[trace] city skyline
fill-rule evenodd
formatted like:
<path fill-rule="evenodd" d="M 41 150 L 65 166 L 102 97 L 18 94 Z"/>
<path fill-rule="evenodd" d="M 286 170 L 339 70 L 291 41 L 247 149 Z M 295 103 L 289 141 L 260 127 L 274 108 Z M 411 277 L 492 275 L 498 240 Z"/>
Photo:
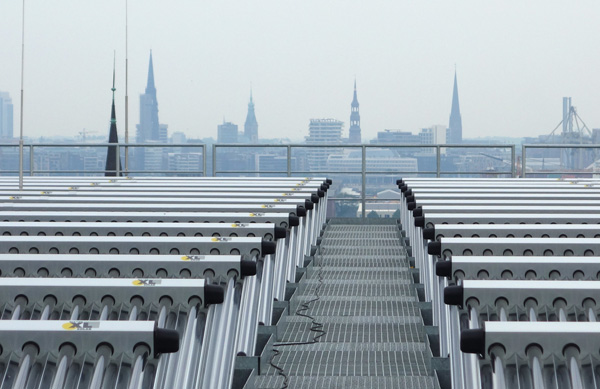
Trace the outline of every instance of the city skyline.
<path fill-rule="evenodd" d="M 305 130 L 310 117 L 332 117 L 347 120 L 347 100 L 355 75 L 361 87 L 361 126 L 364 140 L 373 138 L 377 132 L 390 127 L 411 131 L 436 124 L 447 124 L 450 110 L 454 63 L 460 72 L 463 137 L 496 136 L 535 136 L 549 133 L 561 119 L 561 98 L 569 95 L 590 128 L 600 127 L 598 81 L 594 71 L 600 64 L 600 55 L 591 48 L 600 30 L 593 16 L 599 14 L 600 5 L 586 0 L 567 5 L 557 1 L 508 2 L 484 5 L 471 0 L 449 5 L 438 0 L 427 4 L 388 3 L 373 5 L 333 1 L 325 5 L 312 0 L 300 5 L 266 0 L 262 8 L 248 3 L 233 6 L 185 1 L 175 6 L 152 0 L 143 3 L 130 1 L 129 57 L 130 135 L 134 134 L 139 107 L 135 97 L 144 90 L 147 53 L 153 48 L 157 83 L 160 87 L 161 118 L 173 132 L 181 131 L 191 138 L 211 137 L 222 116 L 241 124 L 246 113 L 248 87 L 252 84 L 263 138 L 291 137 Z M 83 128 L 103 131 L 107 120 L 101 108 L 110 102 L 104 87 L 110 75 L 113 48 L 117 50 L 117 121 L 124 123 L 124 3 L 112 0 L 93 6 L 71 0 L 62 0 L 48 4 L 27 3 L 25 58 L 25 135 L 34 137 L 44 134 L 74 136 Z M 10 93 L 18 113 L 20 70 L 20 3 L 2 2 L 0 9 L 0 47 L 4 59 L 0 65 L 0 89 Z M 175 20 L 171 29 L 158 31 L 153 26 Z M 66 107 L 73 107 L 69 115 L 55 115 Z M 305 20 L 311 20 L 311 28 L 306 29 Z M 113 22 L 108 29 L 104 21 L 109 19 Z M 125 126 L 119 126 L 121 137 Z"/>

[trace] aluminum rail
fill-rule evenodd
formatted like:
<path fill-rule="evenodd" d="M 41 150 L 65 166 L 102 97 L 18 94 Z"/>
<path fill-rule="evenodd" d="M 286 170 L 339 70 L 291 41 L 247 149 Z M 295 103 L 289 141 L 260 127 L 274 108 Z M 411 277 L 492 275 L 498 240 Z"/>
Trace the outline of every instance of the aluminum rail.
<path fill-rule="evenodd" d="M 268 212 L 277 212 L 305 216 L 306 209 L 302 206 L 290 204 L 272 204 L 268 203 L 248 204 L 166 204 L 157 203 L 137 204 L 120 204 L 116 203 L 110 204 L 71 204 L 67 202 L 61 203 L 55 203 L 49 202 L 24 204 L 15 202 L 11 203 L 4 203 L 0 204 L 0 208 L 4 211 L 12 210 L 15 211 L 33 211 L 37 210 L 54 211 L 65 211 L 86 212 L 90 211 L 113 212 L 155 212 L 159 210 L 163 212 L 216 212 L 220 213 L 235 212 L 255 213 Z"/>
<path fill-rule="evenodd" d="M 276 240 L 287 237 L 287 229 L 276 226 L 272 223 L 158 223 L 154 222 L 150 223 L 133 222 L 129 223 L 122 222 L 110 223 L 68 222 L 43 222 L 0 222 L 0 235 L 36 235 L 40 236 L 44 235 L 99 236 L 175 236 L 216 237 L 220 236 L 233 237 L 260 237 L 270 240 Z"/>
<path fill-rule="evenodd" d="M 428 245 L 428 253 L 435 256 L 468 255 L 503 255 L 508 256 L 512 255 L 561 256 L 596 256 L 600 255 L 600 239 L 588 238 L 564 238 L 558 239 L 536 238 L 441 238 L 441 241 L 431 242 Z"/>
<path fill-rule="evenodd" d="M 527 312 L 530 307 L 535 307 L 535 312 L 542 312 L 546 314 L 557 309 L 557 302 L 561 300 L 563 309 L 567 310 L 578 309 L 587 314 L 592 308 L 593 316 L 597 315 L 596 299 L 600 291 L 600 281 L 564 280 L 463 280 L 462 284 L 449 286 L 444 289 L 444 303 L 450 305 L 456 305 L 460 307 L 476 304 L 481 312 L 489 308 L 498 312 L 502 306 L 511 311 L 517 307 Z"/>
<path fill-rule="evenodd" d="M 68 196 L 72 198 L 77 197 L 123 197 L 178 198 L 228 198 L 232 199 L 237 198 L 273 198 L 296 199 L 311 199 L 315 203 L 319 201 L 315 196 L 323 198 L 325 193 L 322 189 L 301 191 L 281 191 L 273 190 L 265 191 L 249 190 L 229 191 L 224 191 L 220 188 L 199 191 L 193 190 L 172 190 L 174 189 L 159 191 L 152 187 L 151 190 L 140 190 L 136 189 L 118 190 L 101 190 L 79 191 L 50 190 L 40 191 L 33 190 L 21 191 L 14 191 L 0 190 L 0 196 L 24 197 L 44 196 L 50 198 Z"/>
<path fill-rule="evenodd" d="M 75 254 L 163 254 L 192 255 L 201 254 L 258 255 L 256 256 L 274 254 L 276 249 L 276 243 L 257 237 L 143 237 L 119 236 L 0 236 L 0 252 L 16 254 L 20 253 L 41 254 L 47 253 L 54 254 L 68 253 Z"/>
<path fill-rule="evenodd" d="M 559 322 L 503 322 L 487 321 L 481 329 L 473 329 L 463 330 L 461 337 L 461 348 L 462 352 L 484 355 L 491 353 L 494 345 L 501 346 L 506 352 L 505 358 L 509 359 L 514 357 L 527 358 L 527 350 L 535 344 L 542 349 L 542 359 L 552 355 L 561 358 L 566 357 L 567 346 L 576 345 L 579 350 L 579 358 L 582 359 L 587 357 L 600 358 L 600 323 L 588 322 L 575 322 L 566 324 Z"/>
<path fill-rule="evenodd" d="M 436 240 L 443 237 L 472 237 L 493 238 L 497 237 L 504 238 L 600 238 L 600 225 L 578 224 L 514 224 L 510 225 L 504 224 L 485 225 L 481 224 L 438 224 L 433 227 L 423 228 L 423 239 Z M 2 223 L 0 223 L 0 231 L 2 231 Z"/>
<path fill-rule="evenodd" d="M 128 255 L 80 254 L 0 254 L 0 276 L 5 277 L 95 277 L 106 278 L 125 277 L 168 278 L 172 277 L 181 278 L 191 278 L 204 277 L 220 283 L 230 278 L 252 276 L 256 274 L 256 262 L 244 256 L 238 255 Z"/>
<path fill-rule="evenodd" d="M 466 280 L 483 278 L 492 280 L 507 279 L 523 280 L 528 279 L 570 279 L 593 280 L 600 279 L 600 271 L 596 257 L 571 256 L 567 257 L 559 256 L 555 257 L 539 256 L 466 256 L 452 256 L 443 261 L 437 261 L 436 266 L 436 275 L 440 277 L 447 277 L 458 280 L 466 279 Z"/>
<path fill-rule="evenodd" d="M 423 216 L 414 218 L 414 224 L 418 227 L 429 227 L 442 225 L 443 223 L 452 224 L 462 223 L 466 224 L 479 224 L 477 225 L 492 224 L 498 225 L 505 224 L 509 224 L 513 225 L 522 224 L 532 225 L 539 224 L 545 225 L 554 224 L 600 224 L 600 213 L 593 212 L 576 214 L 534 213 L 533 212 L 520 214 L 514 213 L 483 213 L 465 214 L 438 212 L 429 212 Z"/>
<path fill-rule="evenodd" d="M 155 321 L 138 321 L 134 322 L 120 321 L 81 321 L 77 320 L 69 321 L 60 320 L 34 321 L 24 321 L 0 320 L 0 331 L 3 335 L 0 341 L 3 356 L 9 353 L 21 353 L 26 344 L 34 344 L 40 353 L 54 352 L 69 343 L 75 346 L 75 355 L 79 356 L 86 353 L 95 354 L 101 344 L 109 344 L 113 349 L 113 354 L 131 353 L 135 354 L 137 347 L 145 348 L 150 355 L 158 356 L 159 354 L 176 352 L 179 347 L 179 337 L 176 331 L 156 327 Z"/>
<path fill-rule="evenodd" d="M 0 221 L 7 222 L 13 221 L 24 222 L 28 221 L 39 222 L 85 222 L 92 223 L 96 222 L 125 223 L 188 223 L 192 224 L 211 223 L 236 223 L 247 224 L 272 223 L 283 228 L 298 226 L 300 220 L 298 216 L 282 212 L 224 212 L 220 213 L 214 212 L 162 212 L 158 211 L 152 212 L 103 212 L 85 211 L 81 212 L 73 211 L 47 211 L 43 210 L 33 211 L 0 211 Z"/>
<path fill-rule="evenodd" d="M 448 191 L 432 192 L 429 191 L 423 192 L 412 191 L 410 195 L 406 196 L 407 203 L 414 202 L 420 205 L 421 201 L 436 200 L 458 200 L 462 199 L 469 200 L 494 200 L 498 201 L 511 200 L 552 200 L 561 199 L 566 201 L 575 200 L 600 200 L 600 191 L 570 191 L 566 192 L 550 191 L 531 192 L 529 191 L 512 191 L 508 192 L 501 190 L 497 190 L 493 192 L 475 193 L 471 191 L 467 192 L 446 192 Z"/>
<path fill-rule="evenodd" d="M 45 307 L 47 299 L 54 300 L 54 305 L 70 304 L 83 298 L 83 302 L 78 304 L 82 310 L 90 310 L 94 308 L 102 308 L 104 299 L 110 300 L 110 305 L 120 310 L 122 305 L 130 306 L 136 298 L 141 298 L 141 307 L 156 304 L 164 297 L 170 298 L 172 304 L 179 304 L 183 307 L 188 308 L 192 305 L 199 304 L 203 306 L 223 303 L 224 289 L 217 285 L 208 285 L 204 279 L 169 279 L 147 278 L 10 278 L 0 278 L 0 292 L 3 302 L 13 303 L 20 306 L 21 311 L 31 310 L 35 307 Z M 60 310 L 64 309 L 61 305 Z"/>

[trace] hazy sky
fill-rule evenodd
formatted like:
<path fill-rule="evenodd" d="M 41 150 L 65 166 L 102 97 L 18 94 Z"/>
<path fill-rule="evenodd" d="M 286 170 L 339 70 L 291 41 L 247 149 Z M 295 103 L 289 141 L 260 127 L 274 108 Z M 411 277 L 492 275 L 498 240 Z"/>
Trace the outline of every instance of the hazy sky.
<path fill-rule="evenodd" d="M 192 138 L 216 137 L 216 127 L 224 118 L 243 127 L 251 84 L 253 89 L 260 137 L 288 137 L 300 141 L 308 132 L 308 119 L 330 117 L 344 121 L 347 136 L 353 80 L 357 79 L 363 139 L 371 139 L 384 128 L 416 131 L 425 126 L 448 123 L 455 63 L 457 67 L 464 136 L 535 136 L 551 132 L 561 119 L 562 96 L 572 96 L 579 113 L 590 128 L 600 127 L 600 4 L 599 0 L 413 1 L 302 0 L 220 1 L 178 0 L 129 0 L 129 67 L 130 135 L 133 139 L 139 118 L 139 97 L 146 85 L 149 50 L 153 50 L 160 121 L 169 125 L 169 132 L 182 131 Z M 30 136 L 51 135 L 73 136 L 83 129 L 108 135 L 114 49 L 117 57 L 117 117 L 120 137 L 124 132 L 125 58 L 125 1 L 26 0 L 25 83 L 25 133 Z M 18 131 L 21 45 L 21 0 L 0 0 L 0 90 L 10 92 L 15 104 L 15 135 Z"/>

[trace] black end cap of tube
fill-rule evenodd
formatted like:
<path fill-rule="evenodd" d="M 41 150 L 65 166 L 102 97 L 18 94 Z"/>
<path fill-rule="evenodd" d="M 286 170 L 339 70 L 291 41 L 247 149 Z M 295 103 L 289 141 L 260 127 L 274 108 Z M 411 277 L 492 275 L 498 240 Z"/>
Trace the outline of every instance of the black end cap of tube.
<path fill-rule="evenodd" d="M 452 275 L 452 263 L 450 259 L 448 259 L 448 260 L 436 262 L 436 275 L 440 277 L 451 277 Z"/>
<path fill-rule="evenodd" d="M 328 188 L 329 190 L 329 185 L 325 183 L 321 185 L 319 189 L 324 192 L 327 192 Z"/>
<path fill-rule="evenodd" d="M 408 202 L 407 205 L 408 210 L 410 211 L 414 210 L 417 206 L 418 205 L 414 202 Z"/>
<path fill-rule="evenodd" d="M 464 289 L 462 285 L 452 285 L 444 288 L 444 303 L 448 305 L 462 306 L 464 298 Z"/>
<path fill-rule="evenodd" d="M 319 203 L 319 196 L 316 194 L 311 194 L 311 199 L 309 200 L 313 201 L 311 202 L 315 204 Z"/>
<path fill-rule="evenodd" d="M 428 254 L 430 255 L 434 255 L 441 256 L 442 250 L 442 246 L 441 242 L 434 241 L 429 243 L 428 244 Z"/>
<path fill-rule="evenodd" d="M 325 182 L 330 185 L 332 185 L 333 182 L 332 179 L 326 179 Z"/>
<path fill-rule="evenodd" d="M 316 255 L 318 248 L 317 246 L 311 246 L 310 251 L 310 256 L 312 256 Z"/>
<path fill-rule="evenodd" d="M 317 191 L 317 195 L 319 198 L 323 198 L 325 195 L 326 191 L 324 190 L 319 190 Z"/>
<path fill-rule="evenodd" d="M 413 211 L 413 217 L 416 217 L 423 216 L 423 211 L 422 207 L 416 207 Z"/>
<path fill-rule="evenodd" d="M 268 241 L 263 239 L 261 243 L 261 252 L 263 256 L 271 254 L 275 254 L 276 250 L 276 243 L 272 241 Z"/>
<path fill-rule="evenodd" d="M 205 285 L 204 289 L 205 305 L 212 304 L 221 304 L 224 300 L 224 296 L 225 292 L 223 287 L 218 285 Z"/>
<path fill-rule="evenodd" d="M 423 237 L 424 239 L 433 240 L 435 239 L 435 228 L 433 227 L 429 227 L 431 228 L 424 228 L 423 231 Z"/>
<path fill-rule="evenodd" d="M 320 246 L 322 242 L 322 237 L 318 237 L 316 240 L 317 247 L 318 246 Z"/>
<path fill-rule="evenodd" d="M 403 183 L 403 179 L 397 179 L 396 181 L 396 185 L 399 186 Z"/>
<path fill-rule="evenodd" d="M 306 210 L 312 210 L 313 208 L 313 203 L 310 199 L 306 199 L 305 201 L 305 205 L 304 206 Z"/>
<path fill-rule="evenodd" d="M 240 267 L 241 277 L 251 276 L 255 276 L 257 273 L 257 269 L 256 262 L 251 260 L 246 260 L 242 259 L 240 262 Z"/>
<path fill-rule="evenodd" d="M 478 355 L 483 356 L 485 352 L 485 331 L 482 327 L 477 329 L 466 329 L 461 332 L 460 344 L 460 348 L 462 352 L 480 354 Z"/>
<path fill-rule="evenodd" d="M 425 217 L 423 216 L 419 216 L 414 218 L 415 220 L 415 226 L 417 227 L 424 228 L 425 224 Z"/>
<path fill-rule="evenodd" d="M 155 356 L 164 353 L 173 353 L 179 351 L 179 342 L 180 340 L 178 332 L 176 330 L 154 327 L 154 352 Z"/>
<path fill-rule="evenodd" d="M 407 191 L 408 189 L 407 185 L 406 184 L 402 184 L 400 187 L 401 192 L 403 193 Z"/>
<path fill-rule="evenodd" d="M 287 234 L 287 230 L 284 228 L 275 226 L 274 229 L 274 238 L 275 240 L 283 238 L 285 238 Z"/>
<path fill-rule="evenodd" d="M 289 226 L 291 227 L 298 226 L 300 218 L 299 217 L 294 215 L 290 215 L 289 218 Z"/>
<path fill-rule="evenodd" d="M 407 195 L 405 192 L 405 196 L 407 203 L 416 202 L 415 200 L 415 196 L 411 194 L 412 195 Z"/>
<path fill-rule="evenodd" d="M 412 189 L 407 189 L 405 193 L 404 194 L 405 196 L 409 196 L 414 194 L 413 193 Z"/>
<path fill-rule="evenodd" d="M 296 212 L 297 216 L 302 217 L 306 216 L 306 208 L 298 204 Z"/>

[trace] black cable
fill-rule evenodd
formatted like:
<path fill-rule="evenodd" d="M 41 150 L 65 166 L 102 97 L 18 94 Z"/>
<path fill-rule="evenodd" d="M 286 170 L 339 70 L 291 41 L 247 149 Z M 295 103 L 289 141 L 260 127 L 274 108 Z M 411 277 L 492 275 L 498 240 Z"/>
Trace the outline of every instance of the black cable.
<path fill-rule="evenodd" d="M 276 347 L 294 346 L 301 345 L 306 345 L 318 343 L 320 338 L 327 334 L 323 329 L 323 323 L 317 322 L 313 316 L 303 313 L 310 309 L 310 304 L 320 300 L 320 294 L 319 296 L 320 289 L 323 285 L 322 267 L 322 263 L 320 263 L 317 275 L 319 283 L 314 291 L 315 298 L 314 298 L 299 305 L 295 313 L 296 315 L 308 318 L 311 322 L 310 332 L 318 333 L 318 335 L 314 336 L 312 340 L 301 342 L 295 342 L 275 343 L 272 345 L 273 349 L 272 348 L 273 353 L 269 361 L 270 366 L 277 370 L 277 374 L 285 379 L 281 389 L 284 389 L 288 388 L 289 382 L 289 378 L 282 367 L 279 366 L 274 363 L 275 356 L 276 357 L 282 353 Z M 316 261 L 317 255 L 315 255 L 315 263 Z"/>

